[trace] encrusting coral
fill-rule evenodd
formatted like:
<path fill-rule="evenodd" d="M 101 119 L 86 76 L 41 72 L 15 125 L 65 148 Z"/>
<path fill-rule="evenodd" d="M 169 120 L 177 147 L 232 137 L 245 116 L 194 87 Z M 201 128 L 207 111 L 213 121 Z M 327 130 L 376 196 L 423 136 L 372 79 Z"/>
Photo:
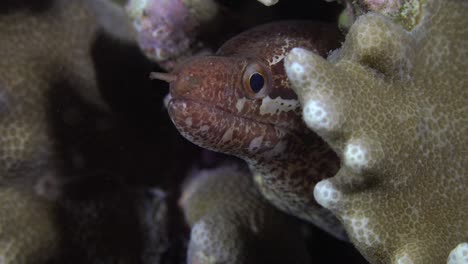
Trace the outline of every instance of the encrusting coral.
<path fill-rule="evenodd" d="M 57 158 L 56 138 L 52 130 L 52 118 L 51 99 L 58 88 L 72 88 L 88 102 L 107 110 L 106 106 L 100 99 L 94 66 L 91 56 L 92 45 L 99 33 L 105 32 L 110 33 L 117 39 L 125 41 L 132 39 L 123 11 L 104 1 L 74 1 L 58 0 L 52 1 L 4 1 L 0 4 L 0 168 L 0 263 L 10 264 L 31 263 L 40 263 L 55 256 L 60 242 L 54 201 L 49 200 L 56 197 L 49 190 L 46 182 L 55 178 L 60 163 Z M 102 18 L 100 12 L 104 12 L 106 16 Z"/>
<path fill-rule="evenodd" d="M 53 88 L 63 83 L 72 83 L 71 87 L 76 88 L 76 92 L 88 101 L 105 109 L 106 107 L 100 98 L 91 55 L 92 44 L 99 32 L 107 29 L 100 23 L 110 25 L 116 21 L 98 21 L 95 6 L 104 5 L 104 1 L 78 1 L 70 3 L 66 1 L 49 1 L 43 8 L 51 13 L 40 10 L 15 10 L 23 7 L 13 7 L 0 17 L 0 33 L 3 37 L 0 46 L 0 108 L 1 112 L 0 127 L 0 143 L 2 147 L 0 151 L 0 180 L 3 182 L 29 174 L 33 170 L 38 174 L 45 174 L 41 169 L 47 171 L 54 147 L 50 129 L 47 126 L 49 108 L 48 101 Z M 113 35 L 117 38 L 130 39 L 123 31 Z M 121 19 L 125 19 L 121 13 Z"/>
<path fill-rule="evenodd" d="M 303 236 L 301 232 L 301 225 L 298 221 L 276 209 L 265 200 L 254 186 L 250 173 L 245 166 L 230 164 L 213 169 L 200 171 L 193 174 L 184 188 L 180 202 L 185 214 L 186 220 L 192 228 L 188 252 L 187 263 L 193 264 L 214 263 L 298 263 L 310 263 Z"/>
<path fill-rule="evenodd" d="M 55 208 L 49 201 L 38 198 L 36 194 L 22 190 L 18 190 L 17 188 L 1 186 L 0 189 L 0 263 L 11 264 L 30 263 L 34 260 L 37 263 L 44 263 L 50 260 L 50 257 L 57 253 L 58 247 L 60 240 L 56 227 L 57 223 L 53 217 Z"/>
<path fill-rule="evenodd" d="M 327 60 L 303 48 L 294 48 L 286 58 L 285 66 L 289 79 L 298 95 L 303 109 L 303 119 L 309 128 L 323 138 L 340 157 L 342 165 L 336 176 L 323 180 L 316 185 L 313 193 L 316 200 L 335 214 L 344 225 L 351 240 L 365 257 L 372 263 L 444 263 L 454 248 L 448 263 L 462 263 L 461 254 L 468 240 L 468 201 L 467 153 L 468 139 L 467 134 L 468 32 L 467 1 L 428 1 L 419 1 L 421 5 L 420 14 L 413 14 L 417 22 L 413 27 L 404 27 L 395 20 L 380 14 L 371 12 L 359 17 L 350 29 L 342 48 L 330 55 Z"/>

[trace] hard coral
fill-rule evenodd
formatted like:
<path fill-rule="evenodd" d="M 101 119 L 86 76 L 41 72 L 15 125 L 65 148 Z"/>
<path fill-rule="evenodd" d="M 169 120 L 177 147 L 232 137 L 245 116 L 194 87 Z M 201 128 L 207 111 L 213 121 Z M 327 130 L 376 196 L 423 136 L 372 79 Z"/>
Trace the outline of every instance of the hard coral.
<path fill-rule="evenodd" d="M 279 0 L 258 0 L 258 1 L 267 6 L 276 5 L 274 4 L 278 3 Z"/>
<path fill-rule="evenodd" d="M 46 200 L 40 199 L 35 195 L 29 192 L 10 187 L 0 187 L 0 263 L 10 264 L 31 263 L 34 259 L 35 263 L 44 263 L 49 260 L 52 255 L 56 253 L 60 242 L 56 227 L 57 223 L 53 217 L 55 207 L 52 203 Z"/>
<path fill-rule="evenodd" d="M 52 131 L 52 117 L 51 100 L 58 87 L 76 88 L 76 92 L 89 102 L 107 108 L 100 99 L 94 66 L 91 56 L 92 45 L 99 33 L 111 32 L 116 39 L 129 40 L 131 35 L 125 29 L 123 12 L 104 1 L 74 1 L 58 0 L 54 1 L 3 1 L 0 5 L 0 166 L 0 263 L 39 263 L 54 256 L 59 243 L 54 203 L 39 195 L 35 190 L 46 190 L 41 193 L 49 196 L 48 189 L 34 187 L 41 186 L 45 179 L 52 179 L 57 172 L 59 164 L 56 146 L 57 140 Z M 121 25 L 114 31 L 110 26 Z M 101 17 L 102 12 L 106 14 L 106 18 Z"/>
<path fill-rule="evenodd" d="M 128 13 L 132 20 L 137 33 L 138 42 L 141 48 L 149 58 L 159 63 L 159 65 L 168 70 L 172 69 L 178 61 L 192 55 L 197 52 L 202 48 L 202 44 L 197 38 L 201 26 L 205 23 L 214 19 L 218 12 L 218 5 L 212 0 L 165 0 L 161 1 L 149 0 L 130 0 L 127 6 Z"/>
<path fill-rule="evenodd" d="M 305 246 L 305 242 L 300 231 L 300 224 L 294 219 L 276 209 L 265 200 L 254 186 L 248 169 L 239 165 L 225 165 L 218 168 L 197 172 L 184 189 L 181 204 L 184 210 L 186 218 L 192 228 L 188 254 L 188 263 L 253 263 L 309 263 L 309 258 Z"/>
<path fill-rule="evenodd" d="M 350 0 L 340 0 L 346 3 L 346 12 L 349 17 L 353 20 L 363 14 L 370 11 L 379 13 L 393 19 L 399 23 L 407 29 L 412 29 L 419 21 L 421 17 L 421 8 L 424 1 L 420 0 Z"/>
<path fill-rule="evenodd" d="M 314 188 L 314 196 L 319 203 L 336 214 L 344 225 L 352 241 L 365 257 L 372 263 L 441 263 L 446 260 L 451 250 L 461 244 L 452 254 L 451 259 L 459 255 L 468 238 L 467 177 L 467 118 L 468 45 L 467 40 L 468 6 L 466 1 L 443 1 L 428 0 L 423 2 L 420 21 L 409 31 L 393 20 L 380 14 L 370 13 L 361 16 L 352 26 L 341 49 L 337 50 L 327 60 L 302 48 L 294 48 L 286 58 L 285 66 L 289 79 L 298 95 L 303 109 L 303 118 L 308 127 L 323 138 L 341 158 L 342 167 L 334 177 L 320 181 Z"/>
<path fill-rule="evenodd" d="M 0 45 L 0 105 L 1 112 L 0 127 L 0 142 L 2 146 L 0 150 L 0 181 L 30 173 L 27 169 L 32 169 L 38 174 L 37 169 L 42 167 L 50 158 L 53 143 L 51 139 L 50 131 L 47 126 L 49 106 L 48 102 L 52 88 L 64 82 L 71 83 L 86 100 L 102 107 L 106 107 L 100 98 L 91 55 L 92 44 L 98 32 L 104 30 L 103 24 L 110 24 L 115 23 L 104 20 L 100 21 L 94 8 L 104 4 L 100 1 L 77 1 L 70 3 L 66 1 L 55 1 L 45 10 L 35 11 L 13 10 L 9 13 L 0 17 L 0 34 L 2 38 Z"/>

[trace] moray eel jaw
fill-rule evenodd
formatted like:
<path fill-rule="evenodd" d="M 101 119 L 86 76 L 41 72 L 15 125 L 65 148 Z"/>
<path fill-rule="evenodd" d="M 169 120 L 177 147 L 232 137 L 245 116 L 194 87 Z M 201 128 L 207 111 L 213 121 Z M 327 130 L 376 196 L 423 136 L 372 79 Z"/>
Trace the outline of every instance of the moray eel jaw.
<path fill-rule="evenodd" d="M 287 131 L 271 124 L 259 122 L 237 115 L 231 113 L 211 105 L 202 102 L 186 99 L 172 99 L 168 106 L 171 119 L 183 136 L 192 142 L 202 147 L 216 151 L 230 154 L 242 157 L 249 157 L 266 151 L 274 147 L 274 143 L 277 142 L 288 135 Z"/>
<path fill-rule="evenodd" d="M 267 96 L 275 90 L 268 68 L 253 58 L 210 56 L 205 57 L 197 57 L 186 63 L 174 72 L 170 87 L 171 99 L 168 106 L 169 114 L 173 122 L 182 135 L 194 143 L 202 147 L 246 158 L 256 156 L 267 152 L 276 147 L 277 143 L 293 136 L 299 128 L 304 131 L 302 121 L 297 113 L 299 106 L 297 98 L 285 99 L 278 97 L 274 99 Z M 252 68 L 259 67 L 258 71 L 264 70 L 265 89 L 256 94 L 245 89 L 244 76 Z"/>

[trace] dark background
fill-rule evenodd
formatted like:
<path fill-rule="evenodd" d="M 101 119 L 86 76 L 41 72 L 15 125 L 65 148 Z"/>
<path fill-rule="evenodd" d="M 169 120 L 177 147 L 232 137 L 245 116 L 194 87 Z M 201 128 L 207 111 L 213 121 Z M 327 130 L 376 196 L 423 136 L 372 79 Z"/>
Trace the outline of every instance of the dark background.
<path fill-rule="evenodd" d="M 177 203 L 182 182 L 190 169 L 214 167 L 229 157 L 206 152 L 182 138 L 172 124 L 164 108 L 162 101 L 168 90 L 167 84 L 156 80 L 152 81 L 147 77 L 151 71 L 162 71 L 159 67 L 145 58 L 135 45 L 115 42 L 111 37 L 101 34 L 91 48 L 101 94 L 110 108 L 110 112 L 104 112 L 85 102 L 70 89 L 74 84 L 64 80 L 55 84 L 50 91 L 50 109 L 53 131 L 57 139 L 57 148 L 63 159 L 62 171 L 67 175 L 79 175 L 79 180 L 65 184 L 58 216 L 63 236 L 62 255 L 58 263 L 127 263 L 142 263 L 142 254 L 160 254 L 160 263 L 185 263 L 185 255 L 189 232 Z M 336 21 L 341 8 L 338 4 L 321 1 L 280 0 L 279 4 L 268 8 L 253 0 L 219 0 L 226 18 L 220 23 L 223 30 L 209 29 L 199 38 L 214 49 L 226 40 L 255 25 L 281 19 L 307 19 L 327 21 Z M 351 244 L 339 241 L 311 225 L 307 241 L 313 263 L 367 263 Z M 140 208 L 155 201 L 168 210 L 163 219 L 159 219 L 162 229 L 157 230 L 159 243 L 153 253 L 148 253 L 144 245 L 148 238 L 148 232 L 141 220 Z M 50 1 L 23 1 L 1 1 L 0 6 L 0 16 L 19 9 L 28 9 L 34 12 L 44 12 L 48 7 Z M 164 199 L 155 198 L 154 188 L 164 191 Z M 92 208 L 95 213 L 87 215 L 82 213 L 87 208 Z M 77 168 L 76 162 L 87 164 L 85 168 Z"/>

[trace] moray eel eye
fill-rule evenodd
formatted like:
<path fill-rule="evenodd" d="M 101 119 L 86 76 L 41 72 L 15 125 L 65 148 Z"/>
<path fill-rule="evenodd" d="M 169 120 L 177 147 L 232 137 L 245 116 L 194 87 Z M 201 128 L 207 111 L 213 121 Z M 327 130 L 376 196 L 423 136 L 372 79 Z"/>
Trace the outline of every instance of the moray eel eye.
<path fill-rule="evenodd" d="M 250 76 L 250 87 L 253 92 L 256 93 L 260 92 L 263 87 L 265 82 L 264 79 L 263 75 L 260 75 L 262 74 L 256 72 Z"/>
<path fill-rule="evenodd" d="M 246 96 L 252 99 L 258 98 L 262 98 L 266 96 L 271 83 L 270 71 L 267 67 L 260 63 L 254 63 L 256 62 L 250 64 L 245 68 L 243 76 L 243 86 Z"/>

